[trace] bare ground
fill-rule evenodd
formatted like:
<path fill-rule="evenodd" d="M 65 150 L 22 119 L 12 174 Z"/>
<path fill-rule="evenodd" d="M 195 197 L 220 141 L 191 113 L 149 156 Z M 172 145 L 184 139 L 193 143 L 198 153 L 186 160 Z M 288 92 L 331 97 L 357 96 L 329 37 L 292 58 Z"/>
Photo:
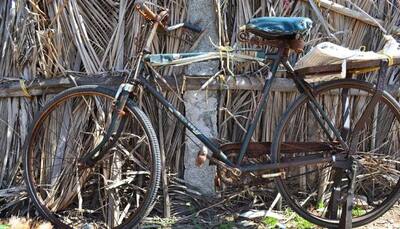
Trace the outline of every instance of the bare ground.
<path fill-rule="evenodd" d="M 193 223 L 181 224 L 175 224 L 173 223 L 162 226 L 163 223 L 157 224 L 145 224 L 143 228 L 187 228 L 200 229 L 204 228 L 223 229 L 248 228 L 255 228 L 259 229 L 270 228 L 259 220 L 251 221 L 237 221 L 235 222 L 227 217 L 225 223 L 224 221 L 220 222 L 210 223 L 208 225 L 202 224 L 198 224 L 194 219 Z M 393 207 L 381 217 L 369 224 L 359 228 L 364 229 L 400 229 L 400 204 Z M 30 220 L 12 218 L 8 220 L 0 220 L 0 228 L 15 229 L 52 229 L 53 227 L 47 223 Z M 289 222 L 281 228 L 298 228 L 293 222 Z M 317 228 L 315 227 L 304 227 L 307 228 Z"/>
<path fill-rule="evenodd" d="M 361 229 L 400 229 L 400 205 L 397 205 L 393 207 L 381 217 L 366 226 L 361 227 Z"/>

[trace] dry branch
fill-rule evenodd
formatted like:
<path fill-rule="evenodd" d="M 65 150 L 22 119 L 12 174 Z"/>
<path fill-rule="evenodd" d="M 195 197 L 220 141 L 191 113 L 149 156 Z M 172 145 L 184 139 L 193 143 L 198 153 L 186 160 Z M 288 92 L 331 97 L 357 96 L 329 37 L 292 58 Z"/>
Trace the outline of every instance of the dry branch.
<path fill-rule="evenodd" d="M 367 16 L 361 12 L 353 10 L 342 5 L 328 0 L 319 0 L 318 3 L 323 7 L 329 10 L 331 10 L 338 13 L 358 20 L 363 22 L 369 25 L 375 26 L 377 27 L 384 26 L 385 22 L 383 20 L 376 18 L 371 19 L 373 18 Z M 400 27 L 396 26 L 391 27 L 393 33 L 397 35 L 400 34 Z M 302 0 L 306 2 L 310 0 Z"/>

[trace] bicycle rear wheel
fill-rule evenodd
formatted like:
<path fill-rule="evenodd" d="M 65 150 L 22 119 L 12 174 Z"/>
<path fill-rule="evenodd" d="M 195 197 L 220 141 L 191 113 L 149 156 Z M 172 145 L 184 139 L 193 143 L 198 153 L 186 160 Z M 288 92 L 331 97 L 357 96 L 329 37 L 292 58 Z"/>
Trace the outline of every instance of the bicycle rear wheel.
<path fill-rule="evenodd" d="M 114 91 L 96 86 L 82 86 L 66 90 L 56 96 L 46 105 L 35 120 L 27 141 L 24 163 L 25 180 L 27 185 L 29 194 L 38 211 L 59 228 L 79 228 L 86 224 L 95 225 L 101 228 L 133 228 L 152 209 L 160 179 L 160 156 L 159 147 L 156 135 L 147 117 L 132 101 L 128 100 L 124 111 L 126 120 L 118 139 L 106 153 L 103 158 L 90 168 L 83 168 L 78 165 L 78 159 L 96 147 L 105 135 L 112 119 Z"/>
<path fill-rule="evenodd" d="M 371 222 L 387 211 L 399 197 L 400 179 L 400 108 L 396 101 L 386 92 L 381 95 L 372 113 L 357 134 L 353 133 L 354 127 L 370 101 L 375 90 L 372 84 L 355 80 L 339 80 L 323 84 L 316 89 L 315 94 L 316 99 L 337 129 L 344 133 L 346 125 L 348 127 L 347 136 L 344 140 L 348 143 L 356 141 L 357 145 L 356 152 L 352 155 L 359 164 L 356 180 L 353 212 L 353 226 L 357 227 Z M 330 162 L 304 166 L 281 169 L 286 175 L 275 180 L 279 190 L 289 206 L 302 217 L 315 224 L 325 227 L 337 227 L 342 209 L 340 202 L 338 208 L 329 208 L 333 187 L 333 179 L 337 173 Z M 327 157 L 344 152 L 338 147 L 327 148 L 324 152 L 319 148 L 312 152 L 309 147 L 303 151 L 292 153 L 279 150 L 286 143 L 306 143 L 310 146 L 325 143 L 335 146 L 339 145 L 331 130 L 329 136 L 325 133 L 310 109 L 310 99 L 302 94 L 289 108 L 282 119 L 277 129 L 272 148 L 272 160 L 276 163 L 286 161 L 295 157 L 299 158 L 312 155 L 323 155 Z M 344 199 L 348 189 L 348 179 L 344 176 L 339 183 L 341 190 L 339 199 Z M 329 130 L 325 122 L 324 127 Z"/>

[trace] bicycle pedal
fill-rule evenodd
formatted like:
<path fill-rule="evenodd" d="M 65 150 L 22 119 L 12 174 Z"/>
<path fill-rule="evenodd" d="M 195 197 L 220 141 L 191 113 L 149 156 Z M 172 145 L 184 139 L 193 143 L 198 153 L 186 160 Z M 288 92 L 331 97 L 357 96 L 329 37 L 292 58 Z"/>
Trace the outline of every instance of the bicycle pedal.
<path fill-rule="evenodd" d="M 197 167 L 202 167 L 206 161 L 207 159 L 208 150 L 204 145 L 201 150 L 198 152 L 195 163 Z"/>
<path fill-rule="evenodd" d="M 285 173 L 283 172 L 277 172 L 279 173 L 274 173 L 262 174 L 261 177 L 266 179 L 278 177 L 284 177 L 285 175 Z"/>

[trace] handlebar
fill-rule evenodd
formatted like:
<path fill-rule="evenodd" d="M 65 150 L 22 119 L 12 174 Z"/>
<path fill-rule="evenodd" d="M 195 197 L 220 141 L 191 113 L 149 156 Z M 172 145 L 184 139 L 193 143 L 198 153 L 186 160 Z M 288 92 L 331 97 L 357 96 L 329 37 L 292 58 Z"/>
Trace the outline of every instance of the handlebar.
<path fill-rule="evenodd" d="M 148 20 L 153 21 L 157 21 L 158 18 L 157 17 L 158 15 L 151 10 L 145 3 L 145 1 L 136 1 L 135 3 L 135 7 L 143 17 L 144 17 Z"/>
<path fill-rule="evenodd" d="M 158 22 L 161 27 L 167 32 L 175 30 L 180 28 L 183 27 L 190 30 L 194 32 L 200 33 L 202 30 L 201 28 L 197 26 L 187 22 L 183 23 L 181 23 L 171 26 L 167 26 L 168 14 L 168 10 L 164 9 L 158 14 L 154 12 L 146 5 L 146 1 L 140 0 L 135 2 L 135 7 L 138 11 L 146 20 L 154 22 Z"/>
<path fill-rule="evenodd" d="M 196 25 L 192 24 L 188 22 L 185 22 L 184 24 L 184 28 L 191 30 L 191 31 L 199 33 L 203 31 L 202 28 Z"/>

